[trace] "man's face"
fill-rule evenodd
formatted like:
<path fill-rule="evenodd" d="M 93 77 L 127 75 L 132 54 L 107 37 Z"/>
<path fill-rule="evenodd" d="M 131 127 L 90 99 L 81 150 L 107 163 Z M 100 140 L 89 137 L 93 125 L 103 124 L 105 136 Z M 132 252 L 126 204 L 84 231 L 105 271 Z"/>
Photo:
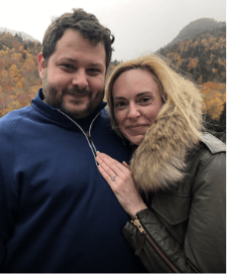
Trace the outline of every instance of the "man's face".
<path fill-rule="evenodd" d="M 40 77 L 42 78 L 43 86 L 44 101 L 56 108 L 59 108 L 70 114 L 77 119 L 83 118 L 90 114 L 102 101 L 104 96 L 104 84 L 106 67 L 105 50 L 103 43 L 92 45 L 89 40 L 83 38 L 80 33 L 71 29 L 67 29 L 61 39 L 57 42 L 55 52 L 50 56 L 47 67 L 44 59 L 40 53 L 38 58 Z"/>

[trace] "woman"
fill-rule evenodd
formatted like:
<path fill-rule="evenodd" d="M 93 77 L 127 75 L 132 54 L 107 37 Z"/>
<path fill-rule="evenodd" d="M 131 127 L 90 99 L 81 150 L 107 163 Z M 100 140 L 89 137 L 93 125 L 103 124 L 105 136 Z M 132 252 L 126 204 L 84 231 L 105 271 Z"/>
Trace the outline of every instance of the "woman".
<path fill-rule="evenodd" d="M 119 136 L 129 141 L 135 148 L 129 167 L 126 163 L 120 163 L 106 155 L 98 152 L 96 157 L 99 170 L 111 188 L 122 207 L 132 217 L 132 221 L 126 224 L 123 230 L 124 236 L 135 252 L 139 256 L 149 272 L 225 272 L 225 148 L 223 143 L 211 135 L 202 133 L 202 100 L 200 92 L 193 83 L 185 79 L 172 70 L 164 61 L 155 55 L 151 55 L 120 64 L 113 73 L 107 86 L 107 99 L 113 128 Z"/>

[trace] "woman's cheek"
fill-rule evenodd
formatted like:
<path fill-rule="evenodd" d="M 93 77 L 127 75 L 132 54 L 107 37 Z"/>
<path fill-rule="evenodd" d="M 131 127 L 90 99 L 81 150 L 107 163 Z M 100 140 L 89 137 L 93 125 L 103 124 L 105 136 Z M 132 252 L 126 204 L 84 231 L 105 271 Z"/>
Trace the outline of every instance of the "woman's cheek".
<path fill-rule="evenodd" d="M 115 111 L 115 117 L 117 122 L 119 126 L 122 125 L 123 120 L 123 116 L 121 112 L 119 111 Z"/>

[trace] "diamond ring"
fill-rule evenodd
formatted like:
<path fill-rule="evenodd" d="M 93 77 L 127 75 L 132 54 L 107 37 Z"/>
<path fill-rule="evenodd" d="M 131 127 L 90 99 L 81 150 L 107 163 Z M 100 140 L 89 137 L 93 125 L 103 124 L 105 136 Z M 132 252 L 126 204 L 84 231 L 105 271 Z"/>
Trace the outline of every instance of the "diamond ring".
<path fill-rule="evenodd" d="M 116 174 L 113 174 L 115 175 L 110 178 L 112 179 L 110 180 L 115 181 Z"/>

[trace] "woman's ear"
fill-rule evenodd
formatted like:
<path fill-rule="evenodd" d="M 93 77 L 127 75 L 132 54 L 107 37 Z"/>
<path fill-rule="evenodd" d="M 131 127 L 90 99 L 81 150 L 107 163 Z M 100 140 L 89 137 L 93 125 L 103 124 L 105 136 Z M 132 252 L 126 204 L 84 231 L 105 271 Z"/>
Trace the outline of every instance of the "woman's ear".
<path fill-rule="evenodd" d="M 39 53 L 38 58 L 38 62 L 39 74 L 41 79 L 43 78 L 44 72 L 46 68 L 46 62 L 44 58 L 43 57 L 42 53 Z"/>

